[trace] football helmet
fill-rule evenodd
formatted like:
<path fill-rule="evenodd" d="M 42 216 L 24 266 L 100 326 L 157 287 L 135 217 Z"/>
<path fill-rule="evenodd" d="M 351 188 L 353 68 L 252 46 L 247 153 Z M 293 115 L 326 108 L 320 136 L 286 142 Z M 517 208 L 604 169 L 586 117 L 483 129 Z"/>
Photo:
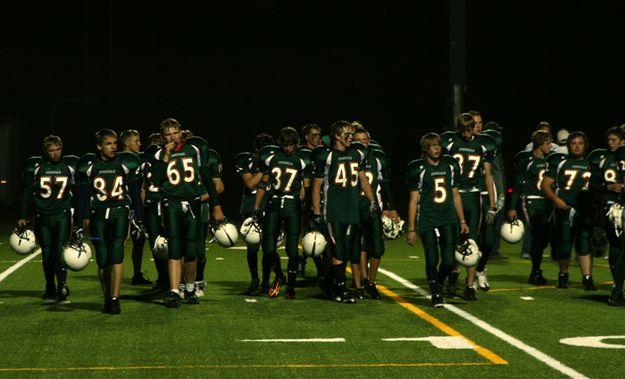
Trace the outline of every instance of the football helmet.
<path fill-rule="evenodd" d="M 461 242 L 456 245 L 455 252 L 455 258 L 458 263 L 463 266 L 467 267 L 471 267 L 476 266 L 478 262 L 482 255 L 476 243 L 473 239 L 467 238 L 461 238 Z"/>
<path fill-rule="evenodd" d="M 260 243 L 261 239 L 261 235 L 262 231 L 260 225 L 255 221 L 253 217 L 249 217 L 244 220 L 239 231 L 246 243 L 252 245 Z"/>
<path fill-rule="evenodd" d="M 390 217 L 384 215 L 382 218 L 382 225 L 383 233 L 385 238 L 390 240 L 395 239 L 402 233 L 403 227 L 405 222 L 401 218 L 398 222 L 393 221 Z"/>
<path fill-rule="evenodd" d="M 500 235 L 506 242 L 514 244 L 522 240 L 524 235 L 524 225 L 520 220 L 516 219 L 511 221 L 504 221 L 500 229 Z"/>
<path fill-rule="evenodd" d="M 223 247 L 231 247 L 235 245 L 238 239 L 239 235 L 236 226 L 232 223 L 228 221 L 224 221 L 218 225 L 215 231 L 214 236 L 219 245 Z"/>
<path fill-rule="evenodd" d="M 90 261 L 92 256 L 91 251 L 89 245 L 83 242 L 74 241 L 76 242 L 70 242 L 65 245 L 63 251 L 63 260 L 68 269 L 75 271 L 81 271 L 87 266 Z"/>
<path fill-rule="evenodd" d="M 618 203 L 614 203 L 609 209 L 607 213 L 608 218 L 614 226 L 617 237 L 621 235 L 623 231 L 623 205 Z"/>
<path fill-rule="evenodd" d="M 558 131 L 556 134 L 556 141 L 558 145 L 566 145 L 569 134 L 570 134 L 568 130 L 563 128 L 563 129 L 558 130 Z"/>
<path fill-rule="evenodd" d="M 276 242 L 276 247 L 280 247 L 284 244 L 286 236 L 284 230 L 281 229 Z"/>
<path fill-rule="evenodd" d="M 19 254 L 24 255 L 28 254 L 35 250 L 36 246 L 36 242 L 35 235 L 33 231 L 25 227 L 17 226 L 13 231 L 9 238 L 9 242 L 11 247 L 15 252 Z"/>
<path fill-rule="evenodd" d="M 160 235 L 159 234 L 155 240 L 154 245 L 152 249 L 154 256 L 159 259 L 168 259 L 169 255 L 168 254 L 168 239 Z"/>
<path fill-rule="evenodd" d="M 305 254 L 312 257 L 316 257 L 321 255 L 325 249 L 327 242 L 325 238 L 321 232 L 317 231 L 311 231 L 306 233 L 302 239 L 302 244 L 303 250 Z"/>

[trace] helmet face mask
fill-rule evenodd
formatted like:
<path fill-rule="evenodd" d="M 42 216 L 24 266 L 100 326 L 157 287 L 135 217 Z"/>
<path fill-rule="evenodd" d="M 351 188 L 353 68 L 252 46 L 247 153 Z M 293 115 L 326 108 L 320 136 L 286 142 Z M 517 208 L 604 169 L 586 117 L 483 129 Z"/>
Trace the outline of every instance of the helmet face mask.
<path fill-rule="evenodd" d="M 473 239 L 467 238 L 462 238 L 460 242 L 456 246 L 454 255 L 457 262 L 461 265 L 465 267 L 472 267 L 478 264 L 479 260 L 482 255 L 476 243 Z"/>
<path fill-rule="evenodd" d="M 524 227 L 522 222 L 519 219 L 511 221 L 504 221 L 500 229 L 500 234 L 503 239 L 507 242 L 512 244 L 517 243 L 523 239 L 524 233 Z"/>
<path fill-rule="evenodd" d="M 225 221 L 218 225 L 215 231 L 214 236 L 219 245 L 226 248 L 234 246 L 238 240 L 239 234 L 235 225 L 231 222 Z"/>
<path fill-rule="evenodd" d="M 262 232 L 261 226 L 255 222 L 253 217 L 249 217 L 244 220 L 239 231 L 246 243 L 252 245 L 258 244 L 261 242 Z"/>
<path fill-rule="evenodd" d="M 81 242 L 70 242 L 64 246 L 63 253 L 63 260 L 68 269 L 75 271 L 80 271 L 84 269 L 89 263 L 92 256 L 91 249 L 87 243 Z"/>
<path fill-rule="evenodd" d="M 621 235 L 623 231 L 623 209 L 624 209 L 622 205 L 618 203 L 614 203 L 609 209 L 607 214 L 608 218 L 613 225 L 617 236 Z"/>
<path fill-rule="evenodd" d="M 35 235 L 33 231 L 24 227 L 16 227 L 13 231 L 9 238 L 9 242 L 12 249 L 17 253 L 21 255 L 25 255 L 29 254 L 35 250 L 36 246 L 36 240 Z"/>
<path fill-rule="evenodd" d="M 303 237 L 301 241 L 304 253 L 308 256 L 316 257 L 321 255 L 325 249 L 327 242 L 325 238 L 321 232 L 317 231 L 310 231 Z"/>
<path fill-rule="evenodd" d="M 396 221 L 398 222 L 393 221 L 390 217 L 386 216 L 382 216 L 382 228 L 385 239 L 389 239 L 390 240 L 395 239 L 402 234 L 403 227 L 405 222 L 402 220 Z"/>

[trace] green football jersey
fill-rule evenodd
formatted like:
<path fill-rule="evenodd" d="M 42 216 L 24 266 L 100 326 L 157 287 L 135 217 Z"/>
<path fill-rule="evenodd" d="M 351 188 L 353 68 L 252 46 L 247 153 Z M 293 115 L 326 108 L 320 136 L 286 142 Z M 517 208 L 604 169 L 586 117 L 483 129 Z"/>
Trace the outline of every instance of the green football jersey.
<path fill-rule="evenodd" d="M 604 188 L 609 184 L 617 183 L 619 179 L 618 170 L 618 165 L 616 159 L 615 154 L 605 149 L 595 149 L 588 155 L 588 159 L 591 169 L 591 188 Z M 602 193 L 602 201 L 607 202 L 613 202 L 619 200 L 620 196 L 619 192 L 604 190 Z"/>
<path fill-rule="evenodd" d="M 25 162 L 23 177 L 25 187 L 20 214 L 21 218 L 26 219 L 32 199 L 34 199 L 37 214 L 53 215 L 72 208 L 72 188 L 74 184 L 74 176 L 78 157 L 74 156 L 64 156 L 57 162 L 53 162 L 38 156 L 29 158 Z"/>
<path fill-rule="evenodd" d="M 89 153 L 82 156 L 77 165 L 77 173 L 81 177 L 80 183 L 89 183 L 92 195 L 90 200 L 91 208 L 98 209 L 110 208 L 130 205 L 130 196 L 128 190 L 128 183 L 138 180 L 141 163 L 136 154 L 129 152 L 118 152 L 114 158 L 106 161 L 101 159 L 99 155 Z"/>
<path fill-rule="evenodd" d="M 454 203 L 453 188 L 457 188 L 457 179 L 460 173 L 460 167 L 457 161 L 449 155 L 442 155 L 438 165 L 433 165 L 427 162 L 425 158 L 415 160 L 409 163 L 406 169 L 406 184 L 410 192 L 419 192 L 419 203 L 417 219 L 417 223 L 420 234 L 440 226 L 458 222 L 457 215 Z"/>
<path fill-rule="evenodd" d="M 266 168 L 265 173 L 270 176 L 270 185 L 273 194 L 278 196 L 291 195 L 297 198 L 300 194 L 300 190 L 303 186 L 304 172 L 307 166 L 303 159 L 296 153 L 289 155 L 285 154 L 282 150 L 277 150 L 263 161 Z"/>
<path fill-rule="evenodd" d="M 384 176 L 385 170 L 384 164 L 386 164 L 386 156 L 381 150 L 370 147 L 366 149 L 366 157 L 362 168 L 372 189 L 375 198 L 382 210 L 383 206 L 382 191 L 381 183 L 385 180 Z M 360 191 L 360 199 L 361 207 L 368 207 L 370 203 L 366 197 L 364 191 Z"/>
<path fill-rule="evenodd" d="M 445 146 L 446 152 L 458 161 L 461 170 L 458 182 L 458 187 L 461 192 L 479 192 L 484 186 L 484 162 L 491 162 L 493 157 L 493 151 L 489 152 L 487 148 L 474 137 L 467 141 L 461 138 L 457 138 Z"/>
<path fill-rule="evenodd" d="M 190 201 L 199 199 L 200 195 L 205 191 L 202 186 L 200 179 L 202 166 L 206 167 L 206 162 L 201 159 L 207 159 L 201 155 L 200 148 L 188 142 L 179 145 L 175 150 L 170 152 L 169 161 L 164 163 L 164 148 L 160 150 L 156 153 L 156 158 L 165 164 L 158 166 L 157 170 L 165 170 L 165 179 L 160 186 L 160 190 L 164 199 L 179 201 Z"/>
<path fill-rule="evenodd" d="M 568 158 L 560 161 L 556 164 L 552 164 L 548 157 L 548 168 L 544 175 L 553 179 L 555 186 L 555 191 L 558 196 L 569 205 L 575 207 L 583 200 L 588 193 L 591 174 L 589 162 L 586 158 L 576 159 L 572 158 Z"/>
<path fill-rule="evenodd" d="M 312 150 L 307 148 L 303 146 L 299 146 L 296 151 L 298 155 L 306 164 L 306 166 L 304 170 L 304 178 L 308 179 L 312 179 L 313 175 L 313 174 L 312 170 L 313 166 L 311 163 L 311 158 Z"/>
<path fill-rule="evenodd" d="M 144 158 L 142 170 L 143 178 L 143 185 L 145 193 L 145 203 L 159 203 L 162 199 L 160 188 L 155 182 L 154 177 L 154 166 L 160 163 L 156 162 L 154 157 L 157 151 L 163 148 L 159 145 L 154 144 L 147 147 L 143 153 L 143 158 Z"/>
<path fill-rule="evenodd" d="M 312 157 L 315 177 L 324 179 L 322 194 L 322 212 L 327 222 L 336 221 L 345 224 L 359 224 L 359 201 L 360 185 L 359 174 L 366 156 L 362 150 L 352 147 L 342 151 L 325 147 L 318 147 L 313 150 Z"/>

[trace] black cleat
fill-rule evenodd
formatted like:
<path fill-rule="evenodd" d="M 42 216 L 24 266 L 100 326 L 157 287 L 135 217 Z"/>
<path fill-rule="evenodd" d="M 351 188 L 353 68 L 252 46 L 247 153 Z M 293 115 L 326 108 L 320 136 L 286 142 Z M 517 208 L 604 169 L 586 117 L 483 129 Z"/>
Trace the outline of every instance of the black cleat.
<path fill-rule="evenodd" d="M 611 306 L 625 306 L 625 300 L 622 292 L 616 294 L 613 290 L 608 300 L 608 304 Z"/>
<path fill-rule="evenodd" d="M 170 292 L 170 294 L 166 305 L 167 305 L 168 308 L 178 308 L 180 305 L 181 298 L 179 294 L 175 292 Z"/>
<path fill-rule="evenodd" d="M 271 297 L 277 297 L 280 293 L 282 286 L 285 282 L 285 278 L 283 276 L 275 279 L 272 283 L 270 288 L 269 289 L 268 296 Z"/>
<path fill-rule="evenodd" d="M 594 283 L 593 279 L 591 275 L 587 275 L 582 277 L 582 283 L 584 290 L 591 291 L 596 291 L 597 289 L 594 284 Z"/>
<path fill-rule="evenodd" d="M 47 301 L 50 300 L 55 301 L 57 297 L 56 295 L 56 291 L 53 286 L 52 288 L 47 288 L 43 294 L 42 295 L 42 299 L 43 301 Z"/>
<path fill-rule="evenodd" d="M 187 303 L 187 304 L 191 304 L 196 305 L 194 304 L 199 304 L 199 299 L 195 292 L 195 290 L 189 291 L 184 290 L 184 296 Z"/>
<path fill-rule="evenodd" d="M 568 284 L 569 274 L 567 273 L 559 273 L 558 277 L 558 281 L 557 288 L 566 289 L 568 289 L 569 288 Z"/>
<path fill-rule="evenodd" d="M 356 299 L 360 300 L 364 299 L 365 292 L 363 288 L 357 288 L 353 291 L 353 295 Z"/>
<path fill-rule="evenodd" d="M 138 272 L 133 275 L 131 282 L 131 285 L 148 285 L 152 284 L 152 281 L 151 281 L 145 277 L 144 277 L 143 273 L 139 272 Z"/>
<path fill-rule="evenodd" d="M 335 301 L 347 304 L 352 304 L 356 303 L 356 299 L 345 289 L 343 292 L 338 292 L 332 297 Z"/>
<path fill-rule="evenodd" d="M 258 296 L 260 293 L 260 282 L 258 278 L 254 278 L 251 282 L 246 294 L 250 296 Z"/>
<path fill-rule="evenodd" d="M 60 304 L 68 304 L 71 302 L 67 299 L 70 293 L 69 287 L 64 283 L 58 285 L 60 286 L 58 287 L 56 296 L 57 300 Z"/>
<path fill-rule="evenodd" d="M 105 299 L 104 304 L 102 311 L 102 313 L 109 314 L 111 314 L 111 306 L 112 300 L 110 299 Z"/>
<path fill-rule="evenodd" d="M 456 288 L 460 273 L 458 272 L 451 272 L 449 275 L 446 290 L 447 288 L 447 295 L 452 298 L 457 296 L 456 289 Z"/>
<path fill-rule="evenodd" d="M 440 294 L 433 294 L 431 298 L 431 303 L 433 307 L 437 308 L 444 307 L 444 299 L 442 295 Z"/>
<path fill-rule="evenodd" d="M 268 295 L 270 287 L 269 283 L 267 282 L 262 282 L 260 288 L 260 294 L 264 295 Z"/>
<path fill-rule="evenodd" d="M 531 273 L 529 277 L 528 283 L 534 285 L 538 286 L 545 285 L 547 284 L 547 280 L 543 277 L 542 272 L 542 270 L 539 270 L 539 271 Z"/>
<path fill-rule="evenodd" d="M 464 288 L 463 299 L 469 301 L 475 301 L 477 300 L 476 295 L 476 291 L 472 286 L 468 286 Z"/>
<path fill-rule="evenodd" d="M 109 313 L 112 314 L 120 314 L 121 312 L 120 302 L 118 298 L 114 298 L 110 300 L 110 304 Z"/>
<path fill-rule="evenodd" d="M 295 298 L 295 291 L 294 287 L 288 286 L 287 287 L 285 294 L 286 298 L 290 300 L 296 299 Z"/>
<path fill-rule="evenodd" d="M 365 290 L 370 297 L 375 300 L 379 300 L 381 299 L 381 295 L 379 293 L 375 282 L 372 282 L 365 285 Z"/>

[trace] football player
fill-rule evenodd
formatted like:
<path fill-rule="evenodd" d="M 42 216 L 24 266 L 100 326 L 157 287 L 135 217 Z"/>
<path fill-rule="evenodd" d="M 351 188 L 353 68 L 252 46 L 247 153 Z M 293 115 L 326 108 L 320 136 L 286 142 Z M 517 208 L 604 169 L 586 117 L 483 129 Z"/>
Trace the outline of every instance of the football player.
<path fill-rule="evenodd" d="M 123 276 L 124 243 L 128 233 L 129 223 L 129 208 L 132 204 L 136 220 L 143 221 L 143 208 L 141 200 L 139 182 L 140 160 L 133 152 L 117 152 L 117 134 L 109 129 L 100 129 L 95 135 L 97 154 L 89 153 L 82 156 L 77 165 L 77 173 L 80 186 L 78 188 L 78 203 L 74 217 L 74 238 L 82 239 L 82 227 L 89 230 L 90 237 L 95 248 L 100 281 L 105 301 L 103 313 L 116 314 L 121 313 L 119 299 Z"/>
<path fill-rule="evenodd" d="M 144 225 L 134 217 L 134 212 L 130 211 L 130 235 L 132 240 L 133 246 L 132 254 L 133 274 L 131 285 L 138 285 L 151 284 L 152 282 L 145 277 L 141 271 L 143 255 L 143 250 L 145 243 Z M 120 150 L 131 152 L 137 155 L 143 162 L 143 153 L 140 151 L 141 147 L 141 141 L 139 131 L 130 129 L 121 132 L 119 139 L 122 149 Z M 143 163 L 140 168 L 138 180 L 142 180 L 143 172 L 142 174 Z M 141 198 L 144 199 L 146 195 L 142 194 Z"/>
<path fill-rule="evenodd" d="M 549 163 L 541 184 L 541 188 L 545 195 L 553 202 L 555 218 L 555 231 L 558 242 L 557 254 L 560 268 L 557 288 L 569 288 L 569 265 L 572 248 L 575 246 L 582 276 L 582 284 L 585 290 L 596 290 L 592 276 L 592 256 L 589 242 L 592 235 L 594 214 L 592 196 L 589 190 L 589 183 L 591 175 L 590 166 L 586 156 L 586 150 L 588 146 L 588 139 L 583 132 L 578 131 L 570 133 L 567 142 L 569 157 L 561 161 L 556 165 Z"/>
<path fill-rule="evenodd" d="M 23 174 L 24 188 L 20 212 L 20 218 L 16 223 L 21 227 L 26 227 L 30 207 L 34 199 L 35 207 L 34 233 L 42 251 L 42 259 L 43 269 L 46 285 L 42 300 L 56 300 L 62 303 L 68 302 L 69 288 L 67 284 L 67 272 L 62 257 L 63 246 L 69 239 L 71 227 L 72 189 L 74 182 L 74 175 L 78 157 L 62 154 L 63 144 L 60 136 L 50 135 L 43 139 L 43 156 L 30 157 L 26 160 Z"/>
<path fill-rule="evenodd" d="M 332 251 L 332 266 L 330 274 L 322 284 L 323 290 L 335 300 L 344 303 L 355 303 L 356 301 L 346 288 L 346 261 L 360 262 L 359 235 L 360 216 L 359 211 L 359 194 L 362 189 L 369 201 L 371 213 L 379 218 L 380 207 L 376 201 L 370 185 L 362 168 L 365 158 L 365 153 L 362 148 L 351 147 L 353 136 L 352 127 L 349 122 L 340 120 L 334 123 L 331 128 L 331 135 L 333 139 L 333 144 L 331 148 L 316 148 L 311 159 L 314 163 L 314 178 L 312 194 L 313 221 L 318 225 L 324 224 Z M 324 186 L 323 201 L 321 187 Z M 334 285 L 330 282 L 334 279 Z"/>
<path fill-rule="evenodd" d="M 457 132 L 447 137 L 445 148 L 446 152 L 459 162 L 460 170 L 460 176 L 458 182 L 458 187 L 463 204 L 464 216 L 469 228 L 469 238 L 476 242 L 480 241 L 479 229 L 480 221 L 482 217 L 481 190 L 485 187 L 488 193 L 488 213 L 484 215 L 489 223 L 493 222 L 497 212 L 491 168 L 492 155 L 486 147 L 474 137 L 475 120 L 471 114 L 463 113 L 457 117 Z M 476 300 L 476 293 L 474 285 L 476 266 L 467 268 L 466 285 L 463 296 L 467 300 Z M 448 282 L 448 292 L 449 296 L 455 296 L 455 288 L 459 273 L 456 267 L 450 275 Z"/>
<path fill-rule="evenodd" d="M 206 141 L 198 137 L 192 137 L 181 143 L 181 125 L 176 119 L 168 118 L 161 122 L 160 130 L 166 144 L 154 155 L 155 181 L 159 184 L 163 199 L 163 211 L 166 230 L 168 238 L 170 294 L 166 305 L 171 308 L 178 308 L 182 297 L 179 288 L 180 279 L 184 270 L 184 298 L 188 304 L 198 304 L 199 300 L 195 292 L 195 282 L 197 270 L 198 240 L 201 236 L 201 196 L 204 192 L 202 183 L 206 189 L 216 222 L 220 222 L 224 219 L 216 188 L 208 169 L 208 149 Z M 184 263 L 180 260 L 184 257 Z"/>
<path fill-rule="evenodd" d="M 406 172 L 406 181 L 410 194 L 408 210 L 408 218 L 407 241 L 412 246 L 416 241 L 416 221 L 426 257 L 426 275 L 432 295 L 431 302 L 434 307 L 443 307 L 444 299 L 442 295 L 442 284 L 453 269 L 454 263 L 454 251 L 457 240 L 458 231 L 463 234 L 469 234 L 469 228 L 464 217 L 464 212 L 457 181 L 460 170 L 458 162 L 450 156 L 442 155 L 441 138 L 437 133 L 428 133 L 421 137 L 420 141 L 423 157 L 409 163 Z M 441 263 L 438 269 L 439 255 Z"/>
<path fill-rule="evenodd" d="M 272 189 L 265 207 L 264 217 L 262 218 L 263 232 L 262 245 L 263 253 L 273 257 L 278 257 L 277 250 L 277 241 L 283 224 L 285 232 L 285 247 L 288 258 L 286 282 L 287 286 L 286 295 L 287 299 L 295 299 L 295 285 L 298 268 L 298 244 L 301 225 L 301 202 L 304 197 L 303 178 L 307 163 L 296 153 L 296 149 L 299 144 L 299 136 L 296 130 L 291 127 L 281 129 L 277 142 L 280 150 L 272 149 L 265 155 L 266 148 L 260 152 L 260 157 L 263 162 L 264 170 L 263 176 L 257 187 L 254 209 L 254 213 L 258 219 L 261 213 L 261 206 L 268 187 Z M 269 297 L 276 297 L 279 293 L 284 277 L 277 277 L 269 291 Z M 279 265 L 279 261 L 273 263 Z"/>
<path fill-rule="evenodd" d="M 537 130 L 532 135 L 533 149 L 531 153 L 524 151 L 517 154 L 515 158 L 515 185 L 508 204 L 507 218 L 512 221 L 518 219 L 517 204 L 520 197 L 522 203 L 521 207 L 526 228 L 531 230 L 532 235 L 530 251 L 532 266 L 528 282 L 534 285 L 545 285 L 547 281 L 542 274 L 541 265 L 544 250 L 549 243 L 551 226 L 549 221 L 552 211 L 552 203 L 545 196 L 541 188 L 541 182 L 547 169 L 547 159 L 552 141 L 551 133 L 541 130 Z"/>
<path fill-rule="evenodd" d="M 597 149 L 590 153 L 588 159 L 591 166 L 591 182 L 592 188 L 598 191 L 601 196 L 601 205 L 602 221 L 609 245 L 609 264 L 614 283 L 614 287 L 608 300 L 610 305 L 619 306 L 625 305 L 623 298 L 623 282 L 625 278 L 625 262 L 623 258 L 623 245 L 621 231 L 617 231 L 608 216 L 610 209 L 615 203 L 619 202 L 624 185 L 619 172 L 620 162 L 625 156 L 625 146 L 625 132 L 620 127 L 616 126 L 608 129 L 606 133 L 606 140 L 608 149 Z"/>
<path fill-rule="evenodd" d="M 252 152 L 243 152 L 238 154 L 234 157 L 236 173 L 240 175 L 244 185 L 242 193 L 242 198 L 240 212 L 243 220 L 254 215 L 257 187 L 261 180 L 263 175 L 259 162 L 259 152 L 264 147 L 273 144 L 273 139 L 269 134 L 262 133 L 257 135 L 254 139 Z M 260 248 L 260 244 L 251 244 L 247 243 L 247 261 L 248 267 L 251 277 L 251 282 L 247 292 L 248 295 L 269 294 L 269 280 L 271 269 L 275 259 L 264 251 L 262 259 L 262 284 L 259 279 L 258 272 L 258 252 Z M 277 279 L 284 276 L 279 265 L 273 269 L 277 270 Z M 260 204 L 259 209 L 264 209 L 264 204 Z"/>
<path fill-rule="evenodd" d="M 356 298 L 362 299 L 365 291 L 371 299 L 381 299 L 376 283 L 378 269 L 385 250 L 383 235 L 382 222 L 380 215 L 372 215 L 369 210 L 370 204 L 363 191 L 360 195 L 360 208 L 362 245 L 360 262 L 352 264 L 352 269 Z M 366 152 L 366 157 L 363 170 L 375 196 L 376 201 L 381 208 L 394 222 L 398 221 L 399 217 L 395 209 L 393 196 L 390 190 L 390 164 L 386 155 L 379 146 L 371 143 L 369 132 L 358 122 L 351 122 L 354 127 L 354 141 L 363 145 Z"/>

